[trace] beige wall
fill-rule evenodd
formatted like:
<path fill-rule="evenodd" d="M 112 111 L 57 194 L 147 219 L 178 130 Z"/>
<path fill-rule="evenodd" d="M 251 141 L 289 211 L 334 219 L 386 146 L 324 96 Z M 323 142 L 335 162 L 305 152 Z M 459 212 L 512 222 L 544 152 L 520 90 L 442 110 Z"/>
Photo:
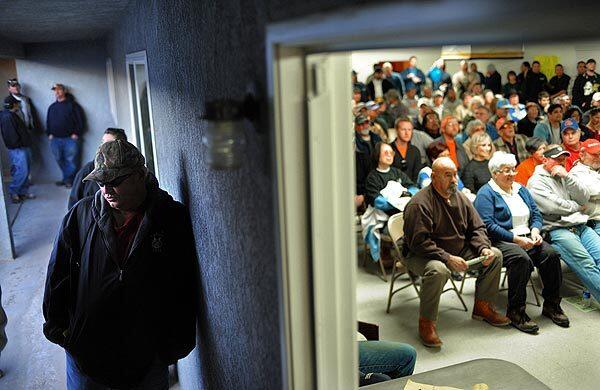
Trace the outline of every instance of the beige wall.
<path fill-rule="evenodd" d="M 572 77 L 576 76 L 576 63 L 580 60 L 585 61 L 589 58 L 593 58 L 600 63 L 600 41 L 593 41 L 587 42 L 577 41 L 575 42 L 541 43 L 532 44 L 524 43 L 524 59 L 517 59 L 473 60 L 478 66 L 478 70 L 485 74 L 487 64 L 493 63 L 502 77 L 502 82 L 506 83 L 506 75 L 509 69 L 519 73 L 520 64 L 524 61 L 532 62 L 537 55 L 556 55 L 564 67 L 566 73 Z M 437 47 L 362 51 L 352 52 L 352 68 L 357 71 L 359 80 L 364 81 L 372 72 L 372 64 L 379 61 L 390 61 L 407 60 L 412 55 L 416 55 L 418 59 L 418 67 L 426 74 L 433 62 L 439 58 L 441 53 L 441 46 Z M 450 60 L 446 62 L 447 71 L 452 74 L 459 70 L 459 60 Z M 555 74 L 545 74 L 549 79 Z"/>

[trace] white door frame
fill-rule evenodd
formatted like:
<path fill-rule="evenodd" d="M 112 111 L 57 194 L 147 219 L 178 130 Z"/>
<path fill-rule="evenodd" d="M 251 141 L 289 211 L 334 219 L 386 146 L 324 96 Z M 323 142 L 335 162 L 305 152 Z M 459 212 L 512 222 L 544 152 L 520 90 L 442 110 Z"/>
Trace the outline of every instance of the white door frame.
<path fill-rule="evenodd" d="M 311 213 L 311 188 L 314 179 L 310 173 L 311 161 L 315 158 L 307 123 L 307 77 L 304 66 L 307 54 L 316 53 L 401 47 L 420 47 L 467 43 L 474 44 L 492 44 L 502 42 L 522 42 L 525 36 L 530 41 L 600 36 L 600 24 L 593 22 L 593 15 L 579 12 L 575 7 L 566 8 L 557 2 L 545 6 L 544 13 L 540 15 L 538 2 L 527 0 L 520 1 L 518 13 L 504 3 L 463 1 L 409 2 L 398 4 L 364 5 L 268 25 L 266 37 L 268 92 L 270 106 L 277 208 L 276 221 L 278 228 L 278 263 L 280 275 L 281 321 L 284 389 L 346 389 L 343 378 L 350 373 L 357 378 L 356 356 L 346 356 L 338 343 L 317 344 L 319 331 L 345 324 L 356 325 L 356 310 L 347 306 L 346 287 L 333 282 L 324 297 L 317 281 L 323 275 L 350 275 L 349 284 L 353 290 L 356 282 L 348 272 L 355 264 L 325 264 L 313 260 L 327 253 L 343 253 L 342 245 L 352 242 L 351 232 L 343 220 L 326 220 L 329 215 L 341 215 L 348 210 L 345 201 L 332 202 L 333 209 L 321 217 Z M 323 223 L 342 234 L 339 239 L 316 245 L 311 227 Z M 332 172 L 347 178 L 352 177 L 351 166 L 337 165 Z M 334 313 L 321 313 L 318 307 L 328 307 L 333 301 L 342 304 Z M 331 181 L 330 192 L 323 192 L 321 196 L 342 195 L 333 186 L 336 181 Z M 333 363 L 316 358 L 318 354 L 338 357 Z M 324 387 L 323 376 L 329 376 L 335 382 L 327 382 L 330 387 Z M 320 145 L 319 150 L 334 150 L 334 145 Z M 344 112 L 346 102 L 340 102 L 340 106 L 331 109 Z M 347 343 L 355 343 L 356 337 L 344 336 Z M 341 131 L 348 129 L 323 129 Z"/>
<path fill-rule="evenodd" d="M 157 153 L 155 131 L 153 120 L 151 93 L 149 78 L 147 55 L 145 50 L 132 53 L 126 54 L 126 65 L 127 85 L 130 107 L 130 117 L 132 133 L 132 143 L 137 146 L 140 151 L 145 156 L 144 139 L 138 139 L 139 136 L 144 137 L 144 132 L 139 130 L 136 126 L 135 110 L 133 108 L 135 103 L 137 110 L 137 122 L 141 125 L 142 122 L 140 105 L 139 104 L 139 94 L 137 80 L 135 82 L 135 97 L 133 96 L 131 88 L 131 78 L 130 65 L 134 66 L 134 77 L 138 76 L 135 65 L 144 65 L 144 76 L 146 80 L 148 103 L 149 118 L 151 130 L 151 137 L 154 160 L 155 177 L 160 181 L 158 157 Z"/>

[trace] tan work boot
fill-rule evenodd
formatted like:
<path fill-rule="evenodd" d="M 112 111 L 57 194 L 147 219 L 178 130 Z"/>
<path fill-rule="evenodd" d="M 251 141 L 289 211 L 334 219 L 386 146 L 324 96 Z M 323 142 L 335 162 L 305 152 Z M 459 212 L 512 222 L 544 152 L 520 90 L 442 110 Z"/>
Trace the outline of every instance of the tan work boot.
<path fill-rule="evenodd" d="M 500 314 L 495 310 L 490 302 L 477 299 L 476 298 L 473 310 L 472 318 L 481 321 L 485 321 L 494 326 L 505 326 L 510 324 L 511 322 L 509 318 Z"/>
<path fill-rule="evenodd" d="M 419 321 L 419 335 L 423 344 L 428 347 L 441 347 L 442 343 L 437 334 L 435 321 L 430 320 L 420 316 Z"/>

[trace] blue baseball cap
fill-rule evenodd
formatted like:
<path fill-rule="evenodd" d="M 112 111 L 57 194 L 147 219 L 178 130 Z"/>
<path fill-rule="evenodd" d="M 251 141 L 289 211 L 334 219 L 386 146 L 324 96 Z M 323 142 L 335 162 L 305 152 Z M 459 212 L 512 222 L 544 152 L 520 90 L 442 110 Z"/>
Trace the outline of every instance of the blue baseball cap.
<path fill-rule="evenodd" d="M 562 134 L 566 129 L 580 130 L 580 128 L 577 122 L 572 118 L 568 118 L 560 123 L 560 128 Z"/>
<path fill-rule="evenodd" d="M 510 108 L 512 107 L 507 99 L 499 99 L 496 105 L 496 108 L 499 109 L 505 109 Z"/>

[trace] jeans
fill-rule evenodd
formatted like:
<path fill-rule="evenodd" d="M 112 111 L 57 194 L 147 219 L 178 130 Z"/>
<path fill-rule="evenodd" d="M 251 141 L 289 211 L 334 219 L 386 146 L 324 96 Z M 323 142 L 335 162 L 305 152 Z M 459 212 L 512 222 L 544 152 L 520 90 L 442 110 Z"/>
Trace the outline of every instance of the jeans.
<path fill-rule="evenodd" d="M 359 371 L 362 373 L 380 373 L 385 374 L 393 379 L 399 377 L 412 375 L 416 361 L 416 350 L 410 345 L 397 342 L 385 341 L 358 341 L 359 355 Z"/>
<path fill-rule="evenodd" d="M 600 237 L 592 228 L 582 224 L 569 228 L 560 228 L 549 232 L 552 239 L 552 246 L 560 253 L 562 258 L 567 264 L 577 275 L 589 290 L 596 300 L 600 300 Z"/>
<path fill-rule="evenodd" d="M 79 147 L 79 142 L 68 137 L 54 137 L 50 142 L 51 150 L 62 172 L 62 181 L 68 184 L 72 184 L 75 175 L 78 169 Z"/>
<path fill-rule="evenodd" d="M 28 193 L 29 185 L 30 159 L 30 148 L 25 147 L 23 148 L 8 149 L 9 156 L 11 164 L 11 169 L 10 169 L 12 180 L 9 186 L 9 193 L 12 195 L 25 195 Z"/>
<path fill-rule="evenodd" d="M 493 244 L 503 252 L 503 266 L 507 267 L 508 291 L 508 312 L 521 310 L 525 308 L 526 300 L 526 289 L 533 267 L 537 267 L 543 286 L 542 295 L 545 301 L 556 303 L 560 303 L 560 295 L 559 291 L 562 283 L 562 274 L 559 255 L 553 247 L 545 242 L 526 251 L 515 243 L 500 241 Z"/>
<path fill-rule="evenodd" d="M 7 323 L 7 317 L 5 312 L 2 306 L 1 300 L 2 294 L 1 285 L 0 287 L 0 357 L 2 351 L 6 345 L 8 340 L 5 332 L 5 328 Z"/>
<path fill-rule="evenodd" d="M 79 371 L 74 360 L 67 351 L 66 356 L 67 390 L 110 390 L 111 388 L 98 383 L 94 381 Z M 168 379 L 168 367 L 157 360 L 141 383 L 133 387 L 129 388 L 129 390 L 168 390 L 169 386 Z"/>

